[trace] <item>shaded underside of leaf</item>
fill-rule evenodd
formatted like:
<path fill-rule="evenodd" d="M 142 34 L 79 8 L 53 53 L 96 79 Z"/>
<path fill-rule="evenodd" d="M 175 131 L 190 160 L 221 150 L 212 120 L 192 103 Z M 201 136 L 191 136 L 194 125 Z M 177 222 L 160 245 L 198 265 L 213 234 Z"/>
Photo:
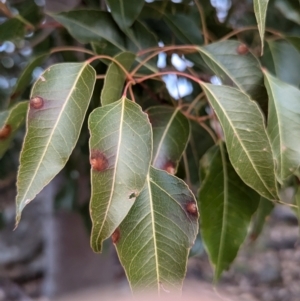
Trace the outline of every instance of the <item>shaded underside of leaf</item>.
<path fill-rule="evenodd" d="M 89 127 L 91 135 L 90 141 L 91 165 L 92 163 L 91 177 L 92 188 L 90 210 L 93 226 L 91 237 L 91 243 L 92 247 L 95 252 L 100 252 L 103 240 L 110 236 L 123 220 L 134 203 L 138 195 L 143 188 L 149 170 L 152 153 L 152 135 L 151 126 L 146 114 L 142 112 L 140 106 L 123 97 L 121 100 L 94 110 L 89 117 Z"/>
<path fill-rule="evenodd" d="M 266 18 L 267 8 L 269 0 L 254 0 L 253 2 L 254 6 L 254 10 L 258 26 L 258 28 L 261 40 L 262 49 L 261 53 L 263 53 L 264 44 L 264 40 L 265 28 Z"/>
<path fill-rule="evenodd" d="M 156 106 L 148 109 L 147 111 L 153 130 L 153 156 L 152 165 L 157 168 L 162 169 L 174 174 L 177 170 L 178 164 L 189 138 L 190 128 L 188 119 L 177 109 L 165 106 Z"/>
<path fill-rule="evenodd" d="M 266 92 L 263 83 L 263 76 L 260 65 L 258 61 L 251 52 L 247 51 L 244 53 L 239 54 L 239 48 L 242 44 L 240 42 L 232 40 L 224 41 L 213 43 L 207 46 L 199 47 L 199 52 L 210 69 L 221 79 L 223 84 L 236 87 L 258 102 L 262 105 L 266 102 Z"/>
<path fill-rule="evenodd" d="M 115 243 L 120 260 L 125 269 L 127 277 L 134 292 L 142 290 L 152 290 L 156 292 L 160 295 L 166 291 L 173 293 L 178 293 L 181 289 L 182 283 L 185 276 L 187 261 L 189 250 L 195 241 L 198 229 L 198 213 L 195 198 L 185 183 L 181 180 L 163 171 L 151 168 L 144 188 L 129 213 L 120 226 L 118 230 L 118 239 Z M 193 208 L 194 210 L 191 215 L 187 208 Z"/>
<path fill-rule="evenodd" d="M 0 158 L 2 157 L 9 147 L 18 129 L 24 124 L 26 116 L 26 112 L 28 107 L 28 102 L 20 102 L 14 106 L 9 110 L 2 112 L 0 112 L 0 134 L 2 131 L 7 131 L 7 136 L 5 135 L 0 136 Z"/>
<path fill-rule="evenodd" d="M 17 222 L 19 221 L 22 210 L 54 177 L 65 165 L 78 139 L 86 111 L 88 107 L 94 86 L 96 77 L 95 70 L 89 65 L 85 63 L 64 63 L 51 66 L 45 71 L 32 88 L 31 97 L 36 98 L 40 106 L 30 106 L 27 116 L 27 131 L 20 159 L 20 165 L 18 174 L 17 187 L 18 193 L 16 201 L 17 205 Z"/>
<path fill-rule="evenodd" d="M 216 113 L 224 131 L 228 151 L 230 160 L 236 171 L 245 183 L 251 187 L 263 196 L 269 199 L 278 199 L 278 195 L 277 190 L 275 174 L 275 167 L 270 143 L 265 129 L 263 116 L 257 104 L 251 100 L 248 96 L 237 89 L 225 86 L 219 86 L 203 83 L 202 86 L 209 101 Z"/>
<path fill-rule="evenodd" d="M 109 104 L 117 100 L 121 97 L 125 79 L 126 79 L 126 75 L 124 72 L 116 63 L 112 62 L 107 71 L 106 74 L 103 87 L 101 94 L 101 101 L 102 105 Z M 122 52 L 113 58 L 117 61 L 128 71 L 129 71 L 135 59 L 135 54 L 128 52 Z"/>
<path fill-rule="evenodd" d="M 289 43 L 285 41 L 268 41 L 268 43 L 274 66 L 277 77 L 283 81 L 298 87 L 300 83 L 299 73 L 300 67 L 300 54 L 298 50 L 294 46 Z"/>
<path fill-rule="evenodd" d="M 245 184 L 235 172 L 228 159 L 223 145 L 212 147 L 201 160 L 201 163 L 205 177 L 199 192 L 200 226 L 201 234 L 211 261 L 215 268 L 215 282 L 219 278 L 222 272 L 227 269 L 235 258 L 240 247 L 246 237 L 251 218 L 257 208 L 259 201 L 259 195 Z"/>
<path fill-rule="evenodd" d="M 299 137 L 300 129 L 300 92 L 297 88 L 286 83 L 266 72 L 265 73 L 265 83 L 268 91 L 269 97 L 268 131 L 274 155 L 277 162 L 277 173 L 280 180 L 282 181 L 297 171 L 300 165 L 300 141 Z"/>

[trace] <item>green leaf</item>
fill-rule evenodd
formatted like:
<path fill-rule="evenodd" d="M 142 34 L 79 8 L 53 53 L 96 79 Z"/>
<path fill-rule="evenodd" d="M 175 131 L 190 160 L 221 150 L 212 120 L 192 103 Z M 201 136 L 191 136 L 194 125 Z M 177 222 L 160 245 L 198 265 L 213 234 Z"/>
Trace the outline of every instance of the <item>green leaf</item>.
<path fill-rule="evenodd" d="M 89 118 L 89 127 L 91 135 L 90 142 L 91 162 L 92 166 L 91 177 L 92 188 L 90 209 L 93 226 L 91 237 L 91 243 L 92 247 L 95 252 L 100 252 L 103 240 L 109 237 L 122 221 L 129 211 L 143 187 L 149 170 L 152 153 L 152 137 L 151 126 L 146 114 L 142 112 L 140 106 L 123 97 L 121 100 L 94 110 Z"/>
<path fill-rule="evenodd" d="M 188 168 L 189 176 L 191 183 L 197 185 L 197 191 L 198 189 L 200 180 L 199 177 L 199 161 L 203 155 L 207 152 L 208 149 L 214 145 L 214 141 L 207 131 L 198 123 L 190 120 L 191 127 L 191 131 L 188 145 L 186 149 L 186 153 L 188 160 Z M 209 127 L 208 125 L 205 126 Z"/>
<path fill-rule="evenodd" d="M 235 258 L 240 247 L 246 237 L 251 218 L 257 208 L 259 201 L 259 195 L 243 183 L 232 167 L 222 144 L 215 146 L 210 149 L 206 155 L 202 158 L 201 163 L 205 177 L 199 192 L 200 226 L 202 237 L 211 261 L 215 268 L 214 276 L 214 280 L 217 281 L 223 271 L 229 268 L 229 266 Z"/>
<path fill-rule="evenodd" d="M 186 44 L 199 45 L 203 44 L 203 40 L 200 28 L 197 25 L 194 21 L 194 20 L 187 16 L 183 14 L 177 13 L 176 15 L 166 14 L 165 14 L 163 19 L 170 28 L 172 31 L 180 41 Z"/>
<path fill-rule="evenodd" d="M 282 13 L 285 18 L 296 23 L 300 25 L 300 15 L 299 8 L 298 4 L 293 6 L 289 1 L 285 0 L 276 0 L 275 3 L 275 7 Z"/>
<path fill-rule="evenodd" d="M 270 138 L 274 156 L 276 160 L 277 174 L 281 182 L 294 173 L 299 173 L 300 159 L 300 141 L 298 133 L 300 132 L 300 102 L 299 104 L 300 96 L 300 90 L 276 78 L 267 72 L 265 72 L 265 83 L 268 91 L 269 97 L 268 132 Z"/>
<path fill-rule="evenodd" d="M 199 47 L 199 52 L 210 69 L 221 79 L 223 84 L 233 86 L 238 88 L 245 93 L 249 95 L 252 99 L 257 101 L 263 105 L 267 98 L 265 89 L 263 83 L 263 76 L 259 62 L 249 51 L 248 53 L 246 46 L 237 41 L 231 40 L 218 42 L 203 47 Z M 238 53 L 242 50 L 246 51 L 246 53 Z"/>
<path fill-rule="evenodd" d="M 2 157 L 9 147 L 18 129 L 22 126 L 25 121 L 27 108 L 28 106 L 28 102 L 20 102 L 14 106 L 9 110 L 1 112 L 0 113 L 0 158 Z"/>
<path fill-rule="evenodd" d="M 125 79 L 127 78 L 124 72 L 116 63 L 112 62 L 107 71 L 106 74 L 103 87 L 101 94 L 101 101 L 102 105 L 106 105 L 116 101 L 121 97 Z M 113 58 L 118 61 L 127 71 L 129 71 L 135 59 L 135 54 L 128 52 L 122 52 Z"/>
<path fill-rule="evenodd" d="M 18 194 L 16 199 L 17 209 L 16 221 L 19 222 L 23 208 L 46 186 L 65 165 L 78 139 L 93 90 L 96 78 L 95 70 L 91 66 L 86 63 L 65 63 L 50 66 L 36 82 L 32 88 L 30 106 L 27 116 L 27 131 L 20 159 L 20 166 L 18 174 L 17 185 Z"/>
<path fill-rule="evenodd" d="M 270 143 L 265 129 L 263 116 L 257 104 L 253 101 L 245 94 L 234 88 L 223 86 L 219 86 L 203 83 L 202 87 L 209 101 L 216 113 L 224 131 L 228 151 L 230 160 L 236 171 L 245 183 L 251 187 L 263 196 L 269 199 L 279 199 L 277 191 L 274 162 Z"/>
<path fill-rule="evenodd" d="M 269 0 L 254 0 L 253 2 L 254 6 L 254 10 L 258 26 L 258 28 L 261 40 L 261 48 L 262 46 L 261 52 L 263 55 L 264 41 L 265 28 L 266 18 L 267 8 Z"/>
<path fill-rule="evenodd" d="M 24 91 L 30 83 L 32 80 L 32 73 L 36 67 L 40 66 L 45 60 L 49 55 L 49 53 L 44 53 L 32 59 L 31 60 L 27 65 L 20 76 L 19 76 L 15 86 L 14 86 L 11 97 L 12 100 L 17 99 Z"/>
<path fill-rule="evenodd" d="M 122 30 L 123 30 L 130 27 L 133 23 L 140 13 L 144 5 L 145 1 L 143 0 L 131 0 L 129 5 L 125 0 L 106 0 L 110 8 L 113 17 L 116 22 Z"/>
<path fill-rule="evenodd" d="M 172 107 L 162 106 L 156 106 L 154 107 L 150 107 L 147 111 L 152 126 L 153 134 L 153 156 L 152 165 L 157 168 L 165 170 L 172 174 L 175 174 L 182 154 L 185 149 L 189 138 L 190 128 L 188 119 L 180 112 L 180 108 L 176 109 Z"/>
<path fill-rule="evenodd" d="M 82 43 L 96 42 L 103 38 L 108 41 L 112 44 L 117 47 L 122 51 L 125 51 L 124 44 L 124 37 L 112 18 L 110 13 L 97 10 L 82 9 L 80 10 L 75 10 L 61 13 L 57 14 L 50 14 L 50 16 L 60 23 L 65 26 L 73 37 Z"/>
<path fill-rule="evenodd" d="M 0 25 L 0 42 L 9 41 L 15 40 L 15 39 L 24 37 L 26 31 L 25 28 L 26 25 L 20 19 L 16 18 L 11 18 Z"/>
<path fill-rule="evenodd" d="M 285 39 L 295 47 L 298 51 L 299 53 L 300 51 L 300 37 L 296 36 L 285 36 Z"/>
<path fill-rule="evenodd" d="M 270 55 L 271 53 L 273 63 L 275 68 L 276 76 L 283 81 L 298 87 L 300 83 L 299 73 L 300 67 L 300 54 L 294 46 L 289 43 L 285 41 L 267 41 L 270 49 Z"/>
<path fill-rule="evenodd" d="M 265 224 L 267 218 L 270 214 L 274 207 L 274 204 L 270 201 L 262 197 L 261 196 L 257 211 L 256 212 L 254 217 L 252 226 L 250 234 L 250 237 L 251 241 L 255 241 L 262 231 L 263 227 Z"/>
<path fill-rule="evenodd" d="M 153 32 L 149 30 L 149 28 L 140 21 L 136 21 L 131 28 L 131 29 L 126 32 L 127 36 L 126 41 L 126 46 L 128 50 L 134 53 L 138 52 L 138 51 L 153 47 L 157 47 L 158 41 L 156 37 Z M 141 68 L 138 72 L 147 72 L 147 69 L 153 72 L 157 72 L 157 67 L 156 65 L 157 59 L 153 58 L 143 65 L 147 68 Z M 138 56 L 140 57 L 136 60 L 140 62 L 149 55 L 147 54 L 143 56 Z"/>
<path fill-rule="evenodd" d="M 183 181 L 163 171 L 151 168 L 144 188 L 136 200 L 134 205 L 127 216 L 116 231 L 112 237 L 115 244 L 121 262 L 125 269 L 127 277 L 134 292 L 142 290 L 151 290 L 155 291 L 160 295 L 167 291 L 174 293 L 180 293 L 183 280 L 185 276 L 189 250 L 194 243 L 198 229 L 198 212 L 196 202 L 192 193 Z"/>

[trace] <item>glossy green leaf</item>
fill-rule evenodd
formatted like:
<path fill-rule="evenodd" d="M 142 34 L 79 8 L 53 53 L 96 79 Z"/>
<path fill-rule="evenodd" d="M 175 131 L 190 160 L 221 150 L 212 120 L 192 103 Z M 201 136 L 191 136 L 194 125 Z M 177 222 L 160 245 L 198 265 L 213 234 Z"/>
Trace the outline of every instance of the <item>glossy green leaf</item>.
<path fill-rule="evenodd" d="M 32 74 L 35 68 L 41 65 L 46 59 L 49 55 L 49 53 L 45 53 L 38 56 L 32 59 L 31 60 L 27 65 L 20 76 L 19 76 L 15 86 L 14 86 L 11 97 L 12 100 L 17 99 L 27 87 L 30 83 L 32 80 Z"/>
<path fill-rule="evenodd" d="M 125 269 L 126 274 L 132 289 L 134 292 L 142 290 L 153 290 L 159 295 L 166 292 L 173 293 L 180 293 L 182 284 L 185 276 L 189 250 L 194 243 L 198 230 L 198 212 L 196 202 L 192 193 L 183 181 L 163 171 L 151 168 L 150 172 L 143 190 L 139 195 L 129 213 L 115 233 L 114 232 L 113 238 L 120 260 Z"/>
<path fill-rule="evenodd" d="M 265 82 L 269 96 L 268 132 L 270 138 L 274 156 L 276 160 L 277 174 L 281 182 L 294 173 L 299 173 L 300 159 L 300 141 L 298 133 L 300 132 L 300 90 L 276 78 L 267 72 L 265 72 Z"/>
<path fill-rule="evenodd" d="M 263 76 L 259 62 L 250 52 L 242 53 L 240 55 L 239 47 L 244 48 L 240 42 L 232 40 L 225 41 L 218 42 L 199 48 L 199 52 L 210 69 L 221 79 L 223 84 L 233 86 L 238 88 L 245 93 L 249 95 L 252 99 L 257 101 L 262 104 L 267 101 L 266 92 L 263 83 Z"/>
<path fill-rule="evenodd" d="M 91 66 L 86 63 L 65 63 L 50 66 L 36 82 L 32 89 L 31 98 L 39 97 L 36 104 L 31 103 L 27 116 L 27 131 L 20 159 L 20 166 L 18 174 L 17 185 L 18 194 L 16 199 L 17 207 L 17 215 L 16 219 L 18 224 L 20 219 L 22 210 L 55 176 L 65 165 L 78 139 L 93 90 L 96 78 L 95 70 Z"/>
<path fill-rule="evenodd" d="M 214 280 L 217 281 L 223 271 L 229 268 L 229 266 L 235 258 L 240 247 L 246 237 L 251 218 L 257 208 L 259 201 L 259 195 L 245 184 L 236 173 L 229 161 L 223 145 L 215 146 L 209 150 L 207 154 L 202 158 L 201 163 L 205 177 L 199 192 L 200 225 L 200 229 L 204 243 L 211 261 L 215 268 L 214 275 Z"/>
<path fill-rule="evenodd" d="M 103 38 L 118 48 L 122 51 L 125 51 L 124 42 L 124 37 L 112 18 L 110 13 L 98 10 L 81 9 L 61 13 L 57 14 L 50 14 L 54 19 L 66 27 L 72 36 L 76 39 L 82 43 L 96 42 Z"/>
<path fill-rule="evenodd" d="M 103 87 L 101 94 L 101 101 L 102 105 L 109 104 L 116 101 L 116 100 L 120 99 L 124 85 L 124 83 L 126 76 L 124 72 L 116 63 L 112 62 L 107 71 L 106 74 Z M 113 58 L 118 61 L 127 71 L 129 71 L 135 59 L 135 54 L 128 52 L 122 52 Z"/>
<path fill-rule="evenodd" d="M 258 208 L 253 219 L 253 223 L 251 229 L 250 235 L 250 239 L 251 241 L 255 241 L 261 233 L 265 224 L 267 218 L 270 214 L 274 207 L 274 203 L 262 197 L 261 196 Z"/>
<path fill-rule="evenodd" d="M 263 53 L 264 43 L 265 26 L 266 20 L 267 8 L 269 0 L 254 0 L 253 2 L 254 6 L 254 10 L 258 26 L 258 28 L 261 40 L 262 49 L 261 53 Z"/>
<path fill-rule="evenodd" d="M 170 28 L 172 31 L 181 42 L 188 44 L 197 45 L 201 45 L 203 42 L 201 31 L 199 27 L 191 18 L 183 14 L 181 14 L 177 13 L 176 15 L 166 14 L 165 14 L 163 19 Z"/>
<path fill-rule="evenodd" d="M 27 108 L 28 106 L 28 102 L 20 102 L 14 106 L 9 110 L 1 112 L 0 113 L 0 158 L 2 157 L 9 147 L 18 129 L 23 125 L 25 121 Z"/>
<path fill-rule="evenodd" d="M 299 86 L 300 82 L 299 72 L 300 68 L 300 54 L 294 46 L 289 43 L 285 41 L 267 41 L 270 49 L 270 53 L 276 74 L 277 77 L 283 81 L 296 86 Z"/>
<path fill-rule="evenodd" d="M 223 86 L 219 86 L 203 83 L 202 87 L 220 122 L 224 131 L 228 151 L 231 162 L 236 171 L 245 183 L 251 187 L 263 196 L 269 199 L 278 199 L 277 186 L 276 187 L 275 169 L 271 146 L 264 125 L 264 118 L 257 104 L 253 101 L 245 94 L 234 88 Z"/>
<path fill-rule="evenodd" d="M 157 168 L 165 170 L 172 174 L 175 174 L 182 154 L 185 149 L 189 138 L 190 128 L 188 119 L 181 113 L 179 108 L 176 109 L 172 107 L 162 106 L 156 106 L 154 107 L 150 107 L 147 111 L 152 126 L 153 134 L 153 156 L 152 165 Z"/>
<path fill-rule="evenodd" d="M 130 4 L 124 0 L 105 0 L 108 4 L 114 19 L 121 29 L 123 30 L 131 26 L 140 13 L 142 9 L 145 2 L 144 0 L 130 0 Z"/>
<path fill-rule="evenodd" d="M 101 252 L 102 244 L 103 240 L 109 237 L 119 225 L 125 217 L 134 203 L 136 198 L 144 186 L 149 169 L 152 153 L 152 135 L 151 126 L 146 114 L 142 112 L 140 106 L 123 97 L 121 100 L 94 110 L 89 117 L 89 127 L 91 135 L 90 142 L 91 162 L 92 166 L 91 177 L 92 188 L 90 210 L 93 226 L 91 237 L 91 243 L 92 247 L 95 252 Z"/>

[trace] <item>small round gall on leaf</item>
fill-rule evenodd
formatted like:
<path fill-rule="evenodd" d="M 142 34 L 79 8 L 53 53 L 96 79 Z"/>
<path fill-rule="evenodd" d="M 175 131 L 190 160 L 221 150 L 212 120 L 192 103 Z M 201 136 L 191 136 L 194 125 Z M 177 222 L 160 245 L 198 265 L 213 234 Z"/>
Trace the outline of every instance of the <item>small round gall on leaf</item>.
<path fill-rule="evenodd" d="M 195 202 L 193 201 L 191 201 L 187 203 L 186 206 L 186 210 L 189 214 L 194 216 L 198 216 L 198 210 Z"/>
<path fill-rule="evenodd" d="M 115 244 L 117 244 L 120 238 L 120 230 L 118 227 L 113 233 L 111 237 L 112 238 L 112 242 Z"/>
<path fill-rule="evenodd" d="M 4 140 L 4 139 L 8 138 L 12 131 L 12 129 L 10 125 L 7 124 L 5 125 L 1 128 L 0 129 L 0 140 Z"/>
<path fill-rule="evenodd" d="M 39 109 L 43 107 L 44 103 L 44 99 L 42 97 L 36 96 L 34 98 L 33 96 L 30 100 L 30 107 L 34 109 Z"/>
<path fill-rule="evenodd" d="M 237 48 L 237 53 L 240 55 L 244 55 L 248 53 L 249 51 L 248 47 L 244 44 L 240 44 Z"/>
<path fill-rule="evenodd" d="M 90 163 L 92 167 L 92 169 L 99 172 L 107 169 L 108 167 L 108 161 L 105 155 L 98 150 L 92 150 L 90 159 Z"/>
<path fill-rule="evenodd" d="M 173 162 L 169 161 L 164 165 L 163 170 L 164 170 L 170 174 L 174 175 L 176 171 L 175 168 L 175 164 Z"/>

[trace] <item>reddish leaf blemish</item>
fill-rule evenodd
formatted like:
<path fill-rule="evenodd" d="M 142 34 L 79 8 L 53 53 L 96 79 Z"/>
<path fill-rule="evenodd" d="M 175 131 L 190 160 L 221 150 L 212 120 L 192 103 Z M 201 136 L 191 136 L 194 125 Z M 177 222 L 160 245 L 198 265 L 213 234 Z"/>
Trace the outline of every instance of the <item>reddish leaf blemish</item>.
<path fill-rule="evenodd" d="M 167 162 L 166 162 L 162 169 L 166 171 L 170 174 L 174 175 L 176 170 L 175 169 L 175 164 L 173 162 L 169 161 Z"/>
<path fill-rule="evenodd" d="M 112 238 L 112 242 L 115 244 L 117 244 L 120 238 L 120 230 L 118 227 L 113 233 L 111 237 Z"/>
<path fill-rule="evenodd" d="M 3 140 L 7 138 L 11 133 L 12 129 L 10 125 L 7 124 L 3 126 L 0 130 L 0 140 Z"/>
<path fill-rule="evenodd" d="M 39 109 L 43 107 L 44 103 L 44 99 L 42 97 L 36 96 L 34 98 L 33 96 L 30 100 L 30 107 L 35 109 Z"/>
<path fill-rule="evenodd" d="M 248 53 L 249 51 L 248 47 L 244 44 L 240 44 L 237 48 L 237 52 L 239 55 L 243 55 Z"/>
<path fill-rule="evenodd" d="M 92 150 L 90 159 L 90 163 L 92 167 L 92 169 L 99 172 L 107 169 L 108 167 L 108 161 L 106 157 L 103 153 L 98 150 Z"/>
<path fill-rule="evenodd" d="M 196 203 L 194 201 L 190 201 L 188 202 L 187 202 L 185 206 L 186 210 L 190 215 L 198 217 L 198 211 Z"/>

